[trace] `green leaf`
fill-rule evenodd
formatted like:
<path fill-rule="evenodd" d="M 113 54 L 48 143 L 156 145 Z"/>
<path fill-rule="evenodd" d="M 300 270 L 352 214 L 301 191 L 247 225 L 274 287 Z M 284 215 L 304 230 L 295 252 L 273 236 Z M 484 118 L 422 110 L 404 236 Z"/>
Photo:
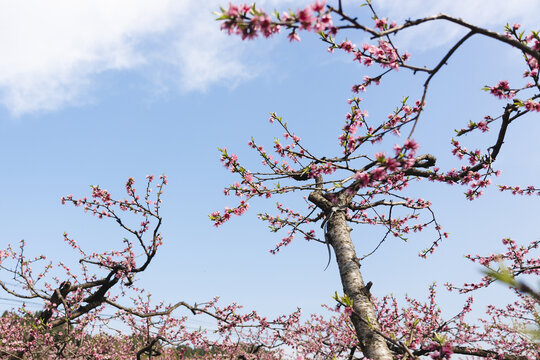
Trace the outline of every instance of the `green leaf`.
<path fill-rule="evenodd" d="M 434 336 L 434 340 L 438 342 L 439 344 L 444 345 L 444 344 L 446 340 L 445 336 L 441 334 L 437 333 L 435 333 Z"/>
<path fill-rule="evenodd" d="M 220 16 L 215 19 L 217 21 L 228 19 L 232 18 L 228 15 L 224 14 Z M 218 12 L 214 12 L 214 15 L 219 15 L 219 13 Z"/>
<path fill-rule="evenodd" d="M 345 294 L 342 298 L 342 301 L 346 306 L 351 307 L 353 306 L 353 299 L 352 299 Z"/>
<path fill-rule="evenodd" d="M 508 268 L 502 263 L 500 263 L 498 272 L 491 269 L 485 270 L 484 271 L 485 274 L 497 280 L 512 286 L 515 286 L 517 283 L 514 277 Z"/>
<path fill-rule="evenodd" d="M 523 107 L 524 105 L 523 101 L 519 99 L 514 99 L 513 101 L 514 105 L 516 105 L 520 107 Z"/>

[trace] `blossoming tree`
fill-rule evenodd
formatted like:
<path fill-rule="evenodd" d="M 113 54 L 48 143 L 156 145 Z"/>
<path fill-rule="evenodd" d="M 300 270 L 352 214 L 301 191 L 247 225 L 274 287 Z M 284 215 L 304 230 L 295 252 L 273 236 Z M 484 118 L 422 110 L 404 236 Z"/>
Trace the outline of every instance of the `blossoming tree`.
<path fill-rule="evenodd" d="M 363 4 L 374 21 L 367 25 L 345 11 L 341 1 L 329 6 L 325 1 L 318 1 L 300 10 L 269 14 L 254 5 L 231 5 L 217 14 L 223 30 L 246 39 L 253 39 L 260 35 L 268 38 L 285 29 L 291 41 L 300 41 L 300 31 L 316 32 L 331 51 L 343 51 L 361 66 L 380 66 L 380 73 L 352 86 L 353 96 L 348 101 L 350 109 L 338 140 L 342 153 L 318 155 L 316 149 L 308 148 L 279 115 L 272 113 L 270 119 L 284 130 L 283 139 L 274 140 L 275 157 L 252 139 L 248 145 L 261 156 L 263 168 L 256 171 L 250 170 L 225 148 L 221 149 L 221 161 L 230 171 L 239 175 L 242 180 L 225 189 L 225 194 L 234 194 L 242 198 L 238 205 L 210 215 L 216 226 L 247 210 L 249 200 L 259 197 L 267 198 L 302 192 L 309 202 L 305 210 L 289 209 L 278 203 L 277 214 L 261 213 L 258 218 L 267 222 L 273 231 L 286 230 L 287 234 L 271 252 L 276 253 L 299 235 L 310 241 L 321 242 L 332 248 L 337 262 L 344 292 L 343 298 L 336 295 L 336 300 L 345 307 L 354 327 L 356 338 L 353 342 L 365 358 L 381 360 L 419 356 L 430 353 L 434 359 L 449 358 L 451 353 L 472 354 L 488 358 L 498 356 L 509 359 L 531 358 L 539 354 L 536 344 L 518 335 L 497 340 L 478 334 L 462 321 L 469 305 L 452 321 L 444 323 L 434 309 L 434 291 L 430 296 L 431 304 L 423 305 L 410 298 L 410 306 L 425 310 L 423 315 L 428 321 L 418 328 L 413 310 L 399 316 L 396 304 L 392 310 L 386 307 L 388 298 L 378 303 L 370 294 L 370 283 L 365 284 L 361 271 L 362 259 L 357 256 L 351 233 L 352 227 L 365 224 L 383 226 L 387 231 L 380 243 L 392 236 L 401 238 L 432 225 L 437 235 L 431 246 L 420 254 L 426 258 L 448 234 L 442 231 L 429 201 L 408 195 L 408 186 L 414 179 L 466 186 L 466 198 L 474 200 L 499 172 L 494 165 L 504 142 L 508 127 L 523 116 L 540 113 L 538 71 L 540 56 L 540 38 L 537 32 L 521 33 L 519 24 L 507 25 L 504 33 L 497 33 L 444 14 L 397 23 L 380 16 L 369 0 Z M 486 132 L 491 128 L 498 132 L 491 145 L 483 149 L 469 150 L 452 138 L 453 152 L 460 162 L 460 167 L 445 170 L 437 167 L 437 154 L 421 154 L 414 135 L 425 109 L 431 80 L 438 75 L 457 50 L 473 36 L 483 36 L 518 49 L 525 60 L 524 83 L 511 86 L 508 81 L 502 80 L 483 89 L 506 103 L 502 112 L 469 122 L 465 127 L 456 131 L 456 138 L 475 132 Z M 396 46 L 392 38 L 409 28 L 433 21 L 447 21 L 468 31 L 431 67 L 411 63 L 409 54 Z M 411 102 L 407 97 L 382 121 L 370 120 L 358 94 L 367 90 L 371 84 L 380 84 L 398 68 L 425 75 L 421 98 Z M 539 245 L 536 241 L 526 248 L 520 248 L 509 240 L 504 240 L 510 249 L 507 255 L 471 258 L 488 267 L 495 259 L 510 258 L 515 261 L 507 275 L 538 274 L 539 258 L 524 261 L 524 255 Z M 534 320 L 537 316 L 534 305 L 538 297 L 534 291 L 520 293 L 519 310 Z M 359 30 L 373 41 L 358 46 L 346 39 L 338 40 L 343 31 Z M 487 285 L 504 271 L 491 269 L 492 273 L 479 284 L 465 286 L 464 291 Z M 508 326 L 498 325 L 502 333 L 489 333 L 494 336 L 512 332 Z M 501 187 L 501 190 L 522 191 L 519 187 Z M 450 323 L 456 324 L 459 334 L 452 334 Z M 372 150 L 375 146 L 388 148 L 387 152 Z M 511 316 L 503 311 L 491 316 Z M 318 235 L 315 224 L 319 224 L 323 234 Z M 535 193 L 537 189 L 530 187 L 527 191 Z M 532 294 L 535 301 L 523 293 Z"/>
<path fill-rule="evenodd" d="M 237 304 L 219 306 L 216 299 L 193 305 L 182 302 L 152 305 L 148 291 L 135 287 L 137 275 L 148 270 L 162 243 L 160 205 L 166 177 L 148 177 L 145 191 L 138 195 L 131 177 L 126 184 L 126 199 L 117 199 L 99 186 L 92 187 L 91 198 L 64 197 L 61 202 L 72 204 L 97 217 L 115 221 L 126 234 L 119 249 L 92 253 L 83 250 L 67 233 L 64 238 L 77 254 L 78 271 L 61 261 L 56 267 L 42 256 L 28 258 L 24 253 L 25 243 L 0 251 L 0 269 L 17 283 L 0 282 L 3 291 L 22 299 L 39 299 L 46 304 L 41 312 L 32 313 L 23 308 L 17 313 L 6 313 L 0 319 L 0 357 L 12 359 L 111 359 L 190 358 L 281 359 L 291 354 L 283 346 L 293 348 L 293 359 L 417 359 L 427 355 L 434 359 L 449 359 L 457 354 L 493 359 L 528 360 L 540 357 L 538 339 L 512 324 L 512 320 L 528 326 L 538 324 L 539 293 L 518 276 L 539 274 L 540 258 L 532 253 L 538 248 L 539 240 L 522 247 L 509 238 L 502 241 L 508 249 L 504 254 L 468 255 L 469 259 L 485 267 L 485 277 L 459 287 L 448 283 L 448 289 L 468 293 L 497 281 L 505 282 L 516 292 L 517 300 L 505 308 L 488 307 L 488 318 L 472 325 L 464 319 L 471 309 L 472 297 L 452 318 L 444 318 L 436 303 L 436 286 L 431 286 L 426 302 L 410 298 L 401 307 L 392 295 L 377 299 L 370 294 L 371 283 L 363 280 L 361 269 L 363 259 L 357 256 L 351 231 L 354 226 L 376 225 L 385 229 L 381 243 L 432 227 L 436 233 L 433 243 L 420 254 L 426 258 L 447 236 L 438 221 L 429 201 L 409 195 L 409 184 L 415 180 L 464 186 L 467 199 L 474 200 L 499 172 L 494 166 L 510 126 L 518 119 L 540 113 L 538 73 L 540 42 L 538 32 L 522 33 L 518 24 L 507 26 L 504 33 L 497 33 L 442 14 L 398 24 L 378 15 L 369 0 L 364 5 L 375 23 L 365 24 L 344 11 L 340 0 L 335 7 L 318 1 L 302 9 L 271 15 L 253 5 L 232 5 L 218 13 L 224 31 L 248 39 L 273 36 L 285 28 L 291 41 L 299 41 L 301 31 L 317 32 L 330 51 L 343 51 L 362 66 L 380 66 L 380 74 L 353 85 L 350 109 L 338 140 L 342 152 L 322 156 L 304 144 L 281 117 L 272 112 L 270 120 L 282 128 L 284 138 L 274 141 L 274 155 L 253 140 L 248 145 L 261 156 L 262 168 L 254 172 L 241 165 L 237 156 L 223 148 L 220 155 L 224 165 L 241 179 L 224 190 L 241 198 L 238 205 L 210 215 L 216 226 L 248 210 L 248 201 L 256 197 L 269 198 L 302 192 L 308 201 L 307 209 L 290 209 L 277 203 L 277 214 L 261 213 L 259 219 L 268 222 L 272 231 L 288 231 L 271 252 L 277 253 L 299 235 L 310 241 L 323 243 L 334 252 L 345 294 L 335 294 L 336 305 L 326 306 L 331 316 L 314 315 L 302 322 L 299 311 L 270 320 L 254 311 L 243 312 Z M 469 123 L 455 133 L 457 138 L 495 128 L 493 143 L 483 149 L 469 150 L 452 138 L 453 152 L 461 166 L 447 170 L 437 167 L 437 154 L 420 154 L 420 140 L 414 136 L 426 108 L 430 81 L 441 72 L 459 47 L 476 34 L 518 49 L 523 54 L 526 83 L 515 85 L 503 80 L 483 89 L 505 102 L 503 111 Z M 410 28 L 432 21 L 448 21 L 469 31 L 430 67 L 411 63 L 409 54 L 396 46 L 391 38 Z M 425 75 L 421 98 L 411 102 L 406 97 L 384 121 L 370 121 L 358 94 L 388 78 L 397 68 Z M 190 331 L 185 325 L 186 318 L 173 314 L 178 307 L 188 309 L 192 315 L 210 316 L 217 324 L 216 334 L 207 334 L 204 330 Z M 360 31 L 370 36 L 373 43 L 357 46 L 347 39 L 336 40 L 345 31 Z M 500 190 L 523 196 L 540 193 L 536 187 L 501 186 Z M 121 320 L 131 331 L 127 334 L 105 330 L 113 319 Z"/>
<path fill-rule="evenodd" d="M 43 255 L 31 258 L 24 254 L 25 242 L 21 241 L 18 247 L 10 246 L 0 252 L 0 269 L 4 279 L 7 274 L 11 275 L 11 281 L 0 280 L 0 287 L 11 296 L 27 300 L 39 300 L 45 304 L 42 311 L 32 313 L 23 306 L 18 312 L 7 312 L 0 319 L 0 357 L 10 359 L 143 359 L 159 356 L 173 360 L 184 355 L 181 346 L 194 346 L 204 353 L 225 356 L 243 356 L 261 349 L 244 342 L 251 339 L 259 341 L 270 328 L 276 329 L 299 321 L 299 312 L 273 320 L 258 315 L 255 311 L 243 313 L 237 304 L 219 306 L 217 298 L 198 304 L 191 305 L 184 302 L 152 304 L 149 290 L 136 287 L 137 276 L 148 269 L 162 244 L 161 226 L 163 220 L 160 214 L 162 195 L 168 179 L 163 174 L 154 187 L 154 176 L 148 176 L 145 190 L 140 195 L 134 187 L 135 179 L 129 178 L 125 186 L 127 198 L 115 199 L 108 190 L 93 185 L 91 197 L 77 199 L 70 195 L 61 198 L 63 204 L 69 203 L 103 220 L 114 220 L 126 234 L 121 243 L 122 249 L 88 253 L 65 232 L 64 239 L 77 255 L 80 269 L 72 268 L 64 260 L 55 265 Z M 216 321 L 218 336 L 207 334 L 206 330 L 189 331 L 185 324 L 187 317 L 172 314 L 178 308 L 188 309 L 192 315 L 207 316 Z M 265 340 L 266 347 L 276 347 L 282 343 L 279 337 Z M 260 358 L 273 358 L 275 354 L 261 350 Z M 117 329 L 119 321 L 130 332 L 126 334 Z M 244 328 L 249 329 L 245 336 L 240 335 Z"/>

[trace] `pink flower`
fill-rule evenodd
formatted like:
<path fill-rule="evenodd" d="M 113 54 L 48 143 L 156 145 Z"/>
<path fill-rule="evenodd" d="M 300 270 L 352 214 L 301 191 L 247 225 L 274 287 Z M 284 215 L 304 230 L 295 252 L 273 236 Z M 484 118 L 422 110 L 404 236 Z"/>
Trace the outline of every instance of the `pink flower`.
<path fill-rule="evenodd" d="M 369 174 L 368 174 L 365 172 L 357 172 L 354 176 L 355 179 L 358 180 L 361 187 L 364 187 L 368 185 L 370 179 Z"/>
<path fill-rule="evenodd" d="M 445 357 L 450 358 L 450 355 L 453 354 L 453 350 L 451 344 L 447 343 L 446 342 L 442 348 L 442 353 L 443 353 Z"/>
<path fill-rule="evenodd" d="M 477 124 L 478 130 L 479 128 L 482 132 L 486 132 L 489 131 L 489 126 L 488 128 L 487 123 L 486 121 L 482 121 Z"/>
<path fill-rule="evenodd" d="M 239 16 L 239 8 L 231 3 L 229 3 L 229 8 L 226 13 L 229 16 L 234 17 Z"/>
<path fill-rule="evenodd" d="M 386 154 L 383 152 L 377 152 L 379 153 L 375 153 L 375 157 L 378 162 L 384 162 L 386 158 Z"/>
<path fill-rule="evenodd" d="M 404 52 L 401 56 L 401 57 L 403 61 L 408 61 L 406 60 L 410 59 L 410 54 L 408 52 Z"/>
<path fill-rule="evenodd" d="M 397 170 L 400 164 L 400 162 L 393 158 L 390 158 L 386 159 L 386 165 L 388 169 L 388 170 L 392 172 Z"/>
<path fill-rule="evenodd" d="M 372 175 L 373 180 L 378 181 L 382 180 L 386 178 L 386 169 L 382 167 L 378 167 L 371 172 L 371 177 Z"/>
<path fill-rule="evenodd" d="M 352 91 L 355 93 L 359 93 L 360 91 L 364 92 L 366 91 L 366 87 L 364 85 L 358 84 L 360 85 L 355 85 L 352 87 Z"/>
<path fill-rule="evenodd" d="M 311 6 L 307 6 L 305 9 L 298 11 L 297 16 L 298 19 L 301 24 L 300 28 L 303 29 L 310 30 L 315 19 L 313 15 Z"/>
<path fill-rule="evenodd" d="M 525 102 L 524 103 L 525 108 L 530 111 L 535 111 L 540 112 L 540 103 L 534 102 L 530 99 Z"/>
<path fill-rule="evenodd" d="M 409 155 L 405 161 L 403 167 L 405 169 L 412 167 L 416 162 L 415 158 L 409 154 Z"/>
<path fill-rule="evenodd" d="M 379 30 L 384 31 L 387 24 L 387 19 L 385 18 L 381 19 L 375 19 L 375 25 Z"/>
<path fill-rule="evenodd" d="M 419 148 L 419 144 L 413 139 L 406 139 L 404 143 L 404 147 L 409 150 L 411 150 L 414 154 Z"/>
<path fill-rule="evenodd" d="M 323 28 L 331 28 L 333 24 L 330 14 L 326 14 L 319 19 L 320 23 L 325 27 Z M 337 31 L 334 27 L 333 29 L 330 29 L 331 34 L 332 32 L 337 33 Z"/>
<path fill-rule="evenodd" d="M 353 51 L 356 46 L 353 44 L 348 40 L 346 41 L 345 41 L 340 44 L 340 48 L 344 50 L 349 53 Z"/>
<path fill-rule="evenodd" d="M 500 99 L 509 99 L 514 97 L 516 93 L 514 90 L 511 90 L 508 81 L 504 80 L 505 81 L 499 81 L 499 83 L 494 87 L 489 88 L 491 94 L 498 97 Z"/>
<path fill-rule="evenodd" d="M 319 13 L 323 12 L 326 4 L 326 0 L 325 0 L 319 2 L 318 0 L 313 4 L 311 5 L 311 9 L 315 12 L 319 12 Z"/>
<path fill-rule="evenodd" d="M 288 36 L 290 42 L 297 41 L 299 42 L 300 40 L 300 36 L 294 31 L 292 31 Z M 271 122 L 273 122 L 273 118 L 271 118 Z"/>

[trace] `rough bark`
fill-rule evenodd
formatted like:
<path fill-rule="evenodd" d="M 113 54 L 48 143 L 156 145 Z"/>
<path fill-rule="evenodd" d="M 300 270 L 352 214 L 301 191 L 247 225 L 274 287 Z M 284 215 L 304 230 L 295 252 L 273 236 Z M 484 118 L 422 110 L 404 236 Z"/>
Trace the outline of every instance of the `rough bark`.
<path fill-rule="evenodd" d="M 351 228 L 347 225 L 344 211 L 336 211 L 331 213 L 327 222 L 327 230 L 328 240 L 333 248 L 335 253 L 338 265 L 344 293 L 353 300 L 353 308 L 355 313 L 351 318 L 364 356 L 370 359 L 377 360 L 393 360 L 393 357 L 384 338 L 372 329 L 380 330 L 369 291 L 366 290 L 360 269 L 360 264 L 357 258 L 352 240 L 350 234 Z"/>

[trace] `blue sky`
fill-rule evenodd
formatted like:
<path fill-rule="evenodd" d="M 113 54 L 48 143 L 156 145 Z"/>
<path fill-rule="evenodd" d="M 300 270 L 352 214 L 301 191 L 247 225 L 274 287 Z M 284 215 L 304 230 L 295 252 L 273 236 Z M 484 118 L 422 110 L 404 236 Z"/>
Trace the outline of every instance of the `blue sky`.
<path fill-rule="evenodd" d="M 313 34 L 303 34 L 301 43 L 289 44 L 285 37 L 244 43 L 221 33 L 212 12 L 225 2 L 148 1 L 52 1 L 45 4 L 35 1 L 0 5 L 0 44 L 4 54 L 0 60 L 0 128 L 3 175 L 0 184 L 4 191 L 0 208 L 0 246 L 26 239 L 28 255 L 44 253 L 54 261 L 74 261 L 73 254 L 61 239 L 65 230 L 86 248 L 106 250 L 114 243 L 120 248 L 122 235 L 113 223 L 101 222 L 77 209 L 60 205 L 60 197 L 71 193 L 77 196 L 88 196 L 91 184 L 98 184 L 121 197 L 128 176 L 143 184 L 145 174 L 168 174 L 169 183 L 164 196 L 164 247 L 139 283 L 153 293 L 156 300 L 201 302 L 220 295 L 224 304 L 234 301 L 271 316 L 294 311 L 298 305 L 307 313 L 318 311 L 336 290 L 342 291 L 334 263 L 325 271 L 327 248 L 298 239 L 277 256 L 268 252 L 282 237 L 271 233 L 256 219 L 256 212 L 273 207 L 274 201 L 253 201 L 251 211 L 216 230 L 206 215 L 235 201 L 223 196 L 222 188 L 235 180 L 220 164 L 217 147 L 228 147 L 250 168 L 260 163 L 246 146 L 251 136 L 268 148 L 281 131 L 267 121 L 269 112 L 276 111 L 318 154 L 335 154 L 351 86 L 369 72 L 341 54 L 330 55 Z M 536 198 L 516 199 L 493 189 L 474 203 L 466 201 L 460 188 L 426 186 L 415 190 L 433 202 L 440 222 L 452 235 L 427 262 L 416 255 L 436 236 L 431 232 L 411 237 L 410 243 L 389 242 L 363 265 L 365 279 L 374 281 L 373 293 L 424 297 L 432 281 L 461 283 L 479 279 L 479 269 L 462 258 L 465 253 L 485 254 L 501 250 L 500 239 L 509 235 L 524 244 L 537 238 Z M 475 37 L 457 55 L 434 82 L 428 100 L 429 108 L 416 133 L 422 152 L 449 150 L 452 130 L 484 115 L 497 113 L 504 104 L 479 90 L 502 79 L 519 80 L 523 69 L 519 53 L 494 42 Z M 483 1 L 414 1 L 373 1 L 382 16 L 398 21 L 444 11 L 501 32 L 505 22 L 523 22 L 526 29 L 534 28 L 540 5 L 535 1 L 521 1 L 519 6 L 507 1 L 492 1 L 487 9 Z M 505 172 L 499 183 L 533 184 L 540 176 L 527 154 L 538 151 L 536 117 L 530 116 L 512 127 L 498 166 Z M 430 65 L 459 34 L 451 26 L 432 24 L 399 37 L 398 45 L 410 51 L 414 64 Z M 401 70 L 386 83 L 365 93 L 366 106 L 373 118 L 387 115 L 403 96 L 419 97 L 422 78 Z M 352 233 L 359 255 L 368 252 L 379 240 L 377 229 L 358 228 Z M 510 292 L 499 287 L 480 293 L 479 309 L 496 295 L 499 302 L 510 299 Z M 463 298 L 441 291 L 441 306 L 450 312 L 458 308 Z M 266 10 L 301 6 L 298 2 L 274 0 L 260 3 Z M 359 45 L 365 40 L 361 34 L 350 33 L 346 36 Z M 483 139 L 470 138 L 470 148 Z M 449 167 L 451 159 L 442 157 L 441 162 Z M 298 198 L 283 199 L 297 205 Z"/>

